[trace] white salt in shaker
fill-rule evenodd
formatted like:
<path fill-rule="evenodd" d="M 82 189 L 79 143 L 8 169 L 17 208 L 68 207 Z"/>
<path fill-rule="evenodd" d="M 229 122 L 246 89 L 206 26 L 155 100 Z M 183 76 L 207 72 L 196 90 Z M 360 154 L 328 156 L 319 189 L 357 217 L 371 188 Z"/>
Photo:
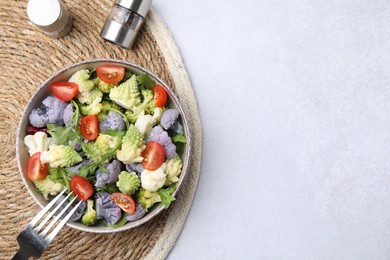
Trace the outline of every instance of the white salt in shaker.
<path fill-rule="evenodd" d="M 63 3 L 59 0 L 29 0 L 27 6 L 27 13 L 28 17 L 32 23 L 41 29 L 44 33 L 53 38 L 59 38 L 64 36 L 68 34 L 72 27 L 73 21 L 72 17 L 67 10 Z"/>

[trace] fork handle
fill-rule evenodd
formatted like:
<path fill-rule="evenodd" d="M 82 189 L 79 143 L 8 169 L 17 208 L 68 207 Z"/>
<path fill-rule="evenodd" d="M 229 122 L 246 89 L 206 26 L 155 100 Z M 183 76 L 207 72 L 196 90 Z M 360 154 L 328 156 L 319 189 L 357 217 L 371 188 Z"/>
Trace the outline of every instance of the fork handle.
<path fill-rule="evenodd" d="M 20 249 L 13 257 L 12 260 L 28 260 L 30 256 L 29 255 L 27 256 L 24 254 L 23 253 Z"/>

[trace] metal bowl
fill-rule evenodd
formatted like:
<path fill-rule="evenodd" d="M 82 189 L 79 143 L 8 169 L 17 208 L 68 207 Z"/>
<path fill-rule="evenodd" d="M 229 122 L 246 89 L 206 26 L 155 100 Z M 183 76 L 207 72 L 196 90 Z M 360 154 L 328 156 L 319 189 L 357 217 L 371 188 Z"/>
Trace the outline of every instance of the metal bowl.
<path fill-rule="evenodd" d="M 25 174 L 27 163 L 29 156 L 27 148 L 24 143 L 24 138 L 26 135 L 26 127 L 28 123 L 28 117 L 32 109 L 39 107 L 44 99 L 51 94 L 49 87 L 53 82 L 66 81 L 70 78 L 72 74 L 81 69 L 93 69 L 98 66 L 112 64 L 120 65 L 124 67 L 129 71 L 136 74 L 145 73 L 147 74 L 166 89 L 170 99 L 169 107 L 177 108 L 180 112 L 182 122 L 187 140 L 184 152 L 182 156 L 183 167 L 174 196 L 178 192 L 186 176 L 188 166 L 191 143 L 191 138 L 187 120 L 178 98 L 170 87 L 158 77 L 149 71 L 139 66 L 123 60 L 107 59 L 97 59 L 91 60 L 83 61 L 67 67 L 57 72 L 44 82 L 34 94 L 28 103 L 23 113 L 18 126 L 16 142 L 16 154 L 20 175 L 29 193 L 42 209 L 47 203 L 43 196 L 37 192 L 33 183 L 29 180 L 25 178 Z M 106 227 L 101 224 L 96 226 L 86 226 L 80 223 L 68 221 L 67 225 L 73 228 L 87 232 L 104 233 L 112 233 L 127 230 L 141 225 L 149 221 L 164 209 L 163 205 L 157 204 L 142 218 L 136 221 L 130 222 L 121 227 L 117 228 Z"/>

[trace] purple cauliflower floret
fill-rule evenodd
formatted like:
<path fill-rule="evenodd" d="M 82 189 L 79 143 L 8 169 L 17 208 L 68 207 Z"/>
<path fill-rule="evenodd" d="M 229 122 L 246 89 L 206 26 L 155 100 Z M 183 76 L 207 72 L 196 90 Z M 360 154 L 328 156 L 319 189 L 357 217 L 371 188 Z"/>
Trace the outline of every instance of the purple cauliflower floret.
<path fill-rule="evenodd" d="M 130 164 L 126 164 L 125 167 L 126 165 L 126 170 L 129 172 L 136 172 L 139 177 L 140 177 L 140 175 L 144 169 L 145 168 L 143 168 L 141 163 L 134 163 Z"/>
<path fill-rule="evenodd" d="M 42 105 L 43 103 L 43 108 L 37 108 L 32 110 L 29 116 L 29 120 L 31 125 L 35 127 L 43 127 L 50 123 L 60 125 L 64 125 L 63 114 L 66 107 L 68 103 L 61 100 L 57 98 L 52 96 L 48 96 L 47 98 L 43 100 Z"/>
<path fill-rule="evenodd" d="M 71 216 L 70 220 L 72 221 L 76 221 L 80 219 L 83 214 L 86 207 L 86 203 L 84 200 L 79 206 L 72 216 Z M 54 203 L 57 205 L 66 198 L 66 197 L 62 195 L 60 199 Z M 72 206 L 71 206 L 66 210 L 66 214 L 67 214 L 72 210 Z M 69 202 L 65 202 L 65 204 L 60 207 L 63 208 L 67 205 L 67 203 Z"/>
<path fill-rule="evenodd" d="M 69 121 L 73 114 L 74 113 L 72 104 L 69 103 L 64 110 L 63 115 L 63 120 L 66 126 L 67 126 L 71 123 Z"/>
<path fill-rule="evenodd" d="M 107 170 L 107 174 L 99 169 L 96 172 L 96 180 L 95 187 L 103 187 L 107 185 L 115 182 L 118 180 L 118 176 L 121 171 L 121 166 L 122 168 L 121 162 L 117 160 L 113 160 L 110 164 L 103 164 L 103 167 Z"/>
<path fill-rule="evenodd" d="M 160 125 L 166 130 L 170 128 L 174 125 L 177 120 L 179 116 L 179 112 L 177 109 L 173 108 L 174 109 L 168 109 L 162 113 L 161 119 L 160 121 Z"/>
<path fill-rule="evenodd" d="M 122 213 L 120 208 L 111 200 L 110 195 L 109 193 L 105 192 L 98 192 L 95 194 L 96 202 L 95 207 L 96 209 L 97 219 L 101 219 L 101 218 L 105 219 L 108 225 L 112 225 L 114 224 L 121 219 Z"/>
<path fill-rule="evenodd" d="M 83 160 L 83 161 L 76 165 L 69 167 L 65 168 L 68 170 L 72 172 L 77 175 L 81 167 L 82 167 L 92 162 L 90 161 L 92 160 Z"/>
<path fill-rule="evenodd" d="M 171 139 L 167 132 L 163 130 L 160 126 L 156 126 L 152 128 L 150 133 L 148 137 L 147 138 L 147 142 L 154 141 L 159 143 L 164 147 L 165 153 L 165 158 L 168 159 L 175 157 L 177 155 L 176 150 L 176 146 L 173 144 Z"/>
<path fill-rule="evenodd" d="M 129 221 L 134 221 L 139 219 L 143 217 L 146 213 L 145 209 L 140 205 L 142 204 L 137 204 L 136 207 L 135 212 L 132 214 L 127 216 L 126 219 Z"/>
<path fill-rule="evenodd" d="M 125 130 L 125 123 L 123 119 L 118 113 L 111 111 L 108 113 L 108 117 L 105 120 L 100 123 L 100 130 L 103 131 L 111 129 L 112 130 L 118 129 L 119 130 Z"/>

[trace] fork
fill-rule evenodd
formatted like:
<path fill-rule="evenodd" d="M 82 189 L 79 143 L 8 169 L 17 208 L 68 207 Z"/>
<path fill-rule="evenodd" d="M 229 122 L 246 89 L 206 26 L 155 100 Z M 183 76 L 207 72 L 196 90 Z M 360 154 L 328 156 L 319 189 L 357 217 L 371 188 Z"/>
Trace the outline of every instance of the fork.
<path fill-rule="evenodd" d="M 77 196 L 73 198 L 51 222 L 47 226 L 43 231 L 41 231 L 44 226 L 65 203 L 71 195 L 72 192 L 67 195 L 61 202 L 57 204 L 53 211 L 49 211 L 57 201 L 59 201 L 61 197 L 67 189 L 64 189 L 28 223 L 25 229 L 18 235 L 17 240 L 19 246 L 19 250 L 12 259 L 19 260 L 23 260 L 32 257 L 39 258 L 60 230 L 74 213 L 82 202 L 81 199 L 76 205 L 60 222 L 48 235 L 48 233 L 76 199 Z M 36 228 L 35 227 L 47 212 L 49 213 Z"/>

